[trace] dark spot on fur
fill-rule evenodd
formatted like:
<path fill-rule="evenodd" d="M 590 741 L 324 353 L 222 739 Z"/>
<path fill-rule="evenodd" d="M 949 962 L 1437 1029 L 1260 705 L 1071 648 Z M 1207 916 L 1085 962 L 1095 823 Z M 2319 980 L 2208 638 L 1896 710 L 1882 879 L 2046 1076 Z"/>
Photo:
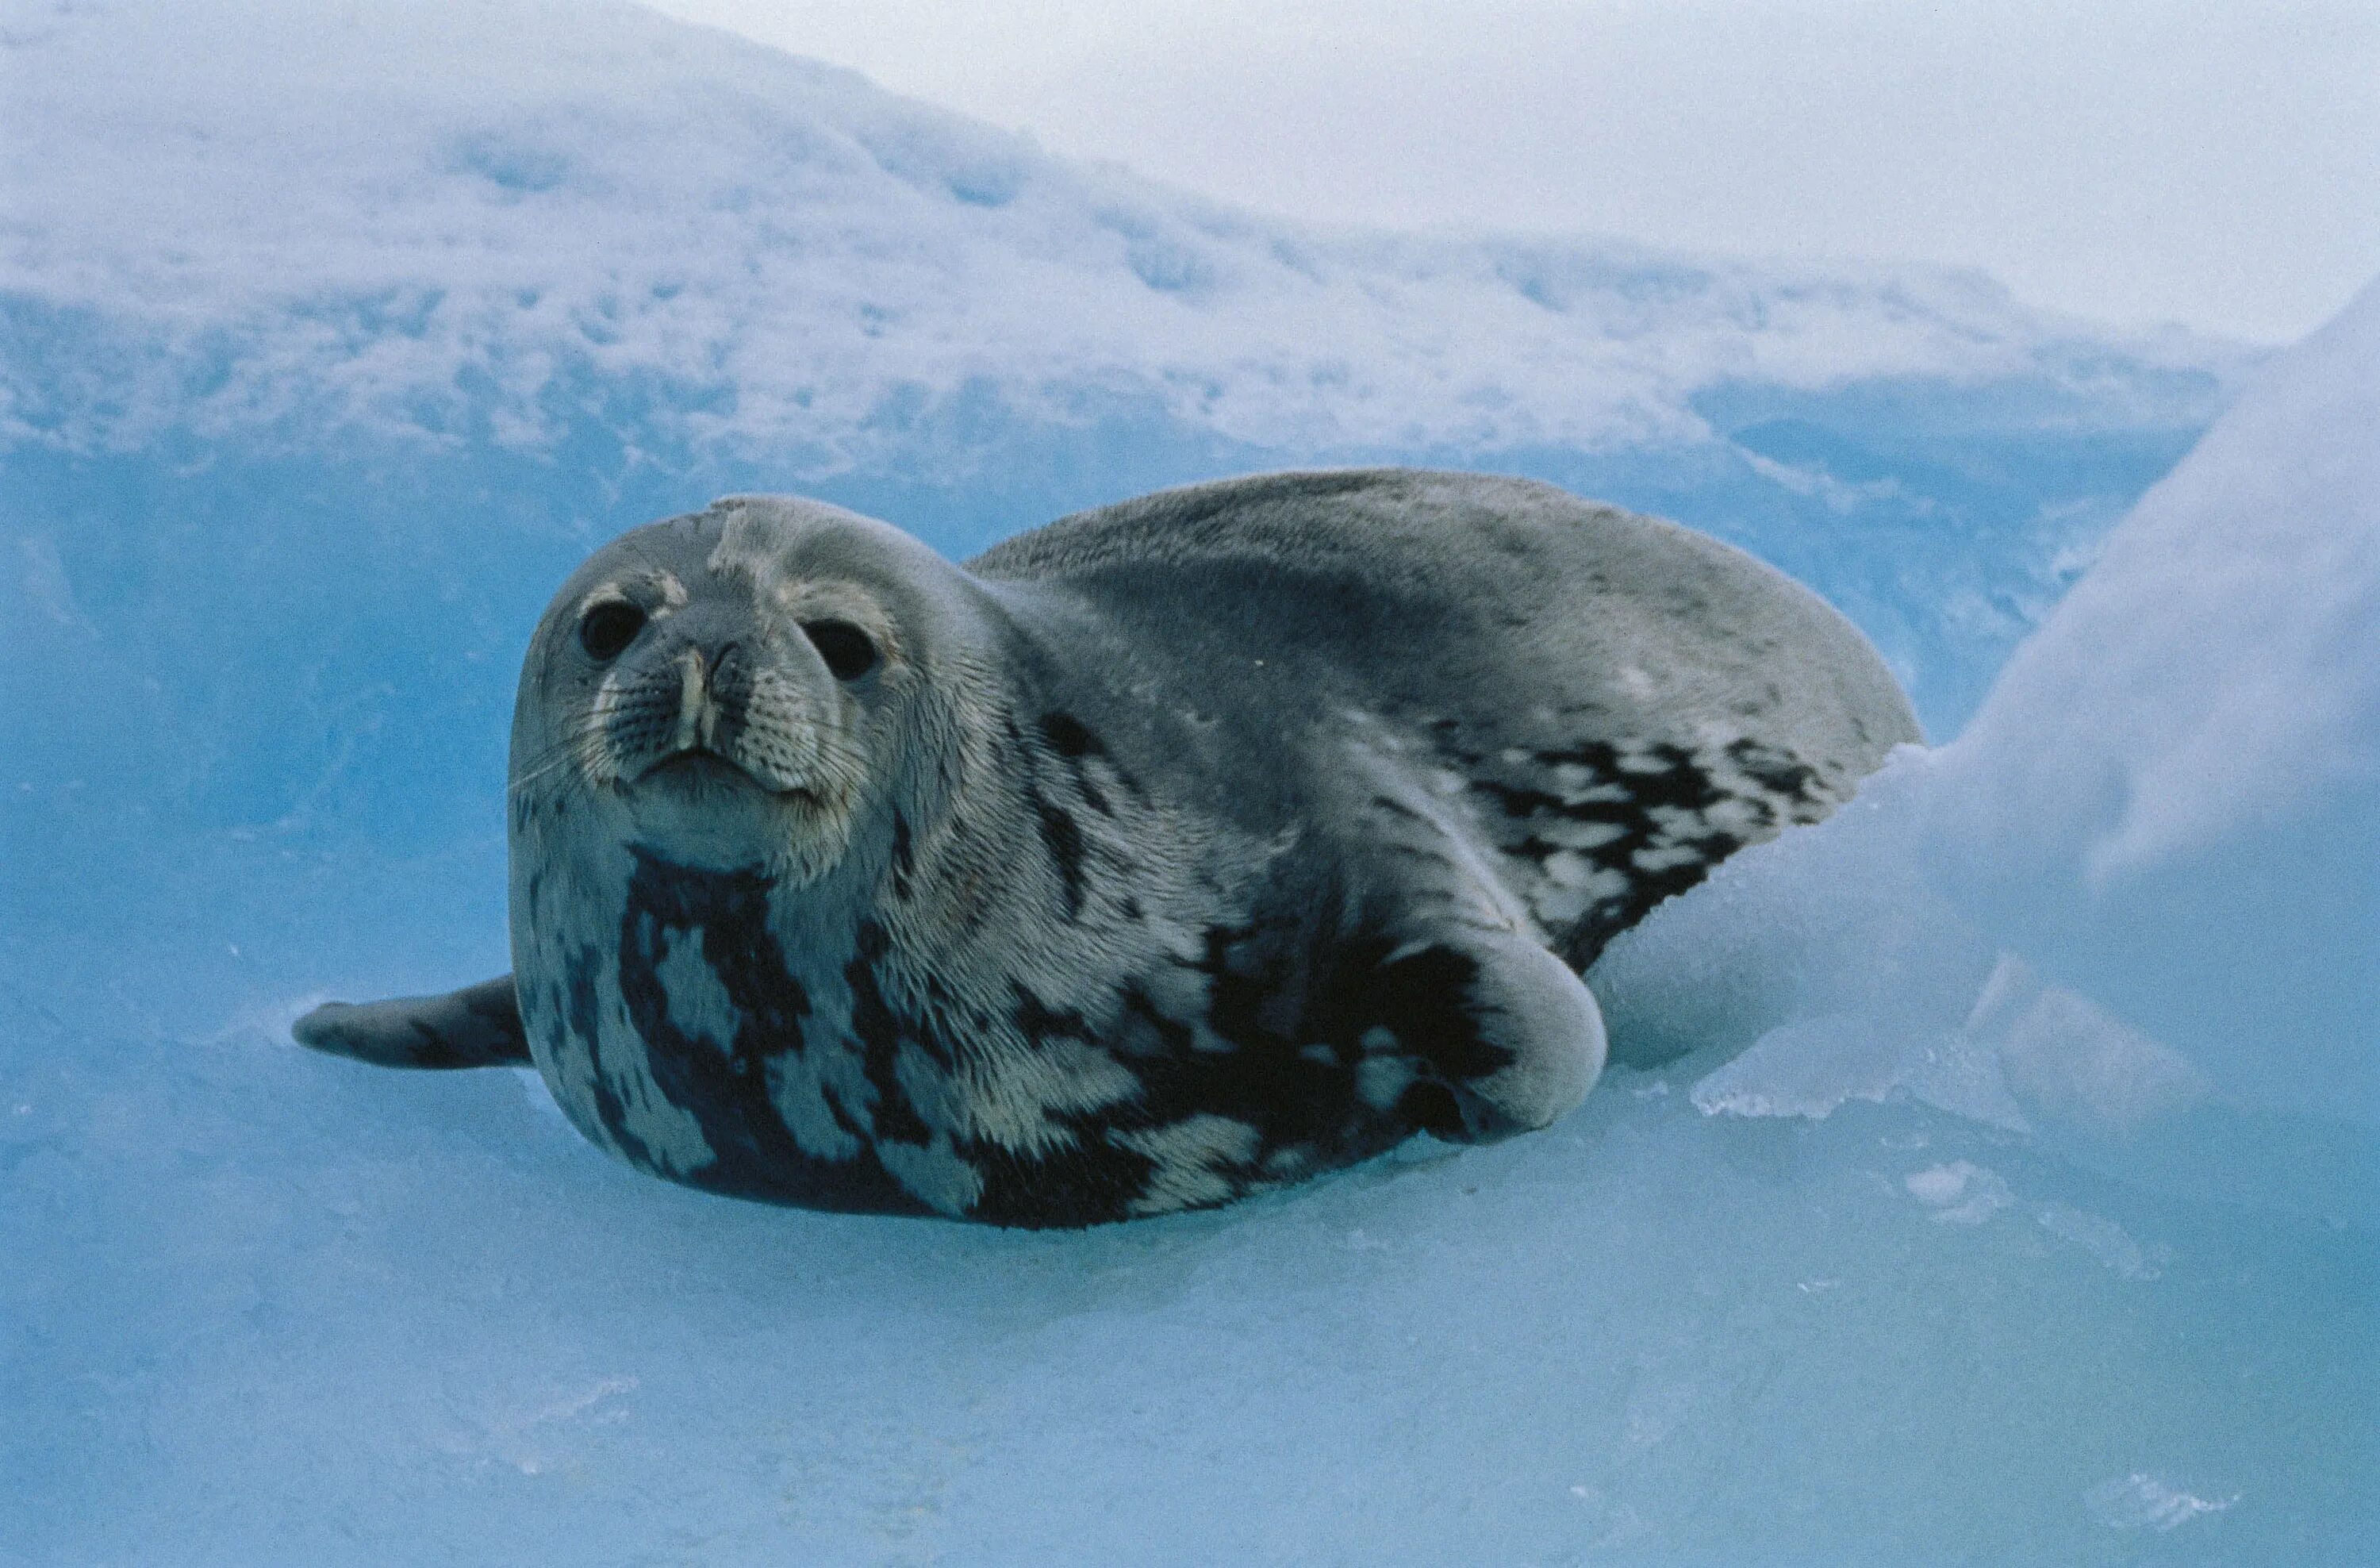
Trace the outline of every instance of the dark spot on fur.
<path fill-rule="evenodd" d="M 845 966 L 844 976 L 852 995 L 851 1028 L 861 1049 L 864 1074 L 876 1095 L 873 1119 L 877 1138 L 922 1146 L 931 1141 L 932 1131 L 918 1114 L 899 1080 L 896 1065 L 905 1030 L 884 999 L 872 966 L 874 958 L 881 955 L 886 946 L 880 927 L 867 921 L 860 930 L 860 954 Z"/>
<path fill-rule="evenodd" d="M 1129 1218 L 1134 1202 L 1145 1193 L 1156 1162 L 1143 1154 L 1113 1144 L 1095 1129 L 1083 1136 L 1080 1146 L 1049 1158 L 1037 1158 L 990 1143 L 965 1145 L 961 1153 L 981 1173 L 984 1185 L 969 1214 L 990 1223 L 1024 1228 L 1076 1228 Z"/>
<path fill-rule="evenodd" d="M 907 902 L 911 896 L 914 873 L 914 864 L 909 827 L 905 815 L 897 811 L 892 815 L 892 893 L 895 901 Z"/>
<path fill-rule="evenodd" d="M 873 1127 L 845 1103 L 843 1091 L 835 1085 L 826 1084 L 820 1087 L 820 1098 L 835 1125 L 848 1136 L 863 1143 L 872 1142 L 875 1136 Z"/>
<path fill-rule="evenodd" d="M 1052 1009 L 1022 982 L 1010 982 L 1017 1003 L 1013 1016 L 1016 1027 L 1028 1044 L 1038 1046 L 1059 1038 L 1088 1041 L 1093 1038 L 1087 1021 L 1076 1011 Z"/>
<path fill-rule="evenodd" d="M 1076 719 L 1066 713 L 1053 711 L 1043 716 L 1040 722 L 1041 728 L 1051 748 L 1059 756 L 1072 760 L 1104 751 L 1097 737 Z"/>
<path fill-rule="evenodd" d="M 1773 792 L 1803 803 L 1821 801 L 1827 793 L 1816 772 L 1798 760 L 1745 737 L 1733 742 L 1726 748 L 1730 757 L 1746 775 Z"/>
<path fill-rule="evenodd" d="M 770 1100 L 767 1065 L 772 1057 L 803 1051 L 810 1000 L 792 973 L 767 920 L 770 881 L 758 871 L 709 871 L 676 866 L 638 847 L 620 937 L 620 995 L 645 1045 L 648 1069 L 664 1098 L 697 1119 L 715 1156 L 712 1164 L 682 1178 L 710 1190 L 817 1209 L 915 1214 L 930 1212 L 891 1176 L 866 1146 L 852 1161 L 824 1161 L 801 1149 Z M 688 1038 L 674 1022 L 660 966 L 689 942 L 730 1000 L 735 1034 L 732 1041 Z M 829 1099 L 830 1112 L 856 1136 L 866 1136 L 849 1111 Z M 588 1042 L 594 1039 L 590 980 L 589 1015 L 574 1027 Z M 597 1073 L 599 1108 L 609 1097 Z M 606 1125 L 614 1127 L 615 1109 L 606 1108 Z"/>
<path fill-rule="evenodd" d="M 1060 880 L 1064 912 L 1069 921 L 1080 918 L 1084 894 L 1084 843 L 1080 827 L 1070 814 L 1048 802 L 1036 791 L 1028 791 L 1028 797 L 1037 815 L 1041 839 Z"/>
<path fill-rule="evenodd" d="M 1160 1050 L 1178 1055 L 1188 1052 L 1194 1046 L 1194 1031 L 1187 1024 L 1169 1016 L 1160 1010 L 1141 986 L 1135 984 L 1125 987 L 1122 993 L 1123 1009 L 1126 1019 L 1144 1027 Z"/>
<path fill-rule="evenodd" d="M 1106 816 L 1114 814 L 1106 795 L 1090 770 L 1091 759 L 1106 759 L 1106 749 L 1098 737 L 1072 715 L 1055 711 L 1043 715 L 1038 724 L 1050 749 L 1067 763 L 1076 793 L 1087 806 Z"/>
<path fill-rule="evenodd" d="M 589 952 L 567 967 L 569 990 L 567 1014 L 570 1030 L 583 1048 L 591 1052 L 599 1037 L 601 1008 L 594 986 L 600 961 Z M 649 1147 L 626 1124 L 625 1110 L 599 1063 L 589 1076 L 597 1117 L 619 1149 L 632 1162 L 649 1169 L 656 1168 Z"/>
<path fill-rule="evenodd" d="M 1577 808 L 1569 805 L 1559 796 L 1536 789 L 1506 784 L 1496 780 L 1476 780 L 1472 782 L 1470 787 L 1495 799 L 1507 816 L 1520 818 L 1545 812 L 1567 816 L 1578 815 Z"/>
<path fill-rule="evenodd" d="M 1471 988 L 1479 972 L 1475 958 L 1445 946 L 1433 946 L 1380 965 L 1374 974 L 1375 1005 L 1382 1020 L 1402 1045 L 1444 1077 L 1459 1082 L 1492 1074 L 1512 1064 L 1514 1052 L 1484 1039 L 1471 1013 Z"/>
<path fill-rule="evenodd" d="M 1412 1126 L 1450 1142 L 1463 1141 L 1465 1135 L 1463 1121 L 1454 1093 L 1443 1084 L 1422 1079 L 1409 1086 L 1398 1101 L 1395 1112 Z"/>

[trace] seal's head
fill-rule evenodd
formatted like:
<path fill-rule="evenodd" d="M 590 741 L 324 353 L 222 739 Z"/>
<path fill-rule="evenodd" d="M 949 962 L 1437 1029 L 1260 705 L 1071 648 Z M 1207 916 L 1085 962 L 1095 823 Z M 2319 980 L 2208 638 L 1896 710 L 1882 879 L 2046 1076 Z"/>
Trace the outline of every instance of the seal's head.
<path fill-rule="evenodd" d="M 591 556 L 554 597 L 524 662 L 513 737 L 512 788 L 516 833 L 552 818 L 591 811 L 615 839 L 650 846 L 679 865 L 761 869 L 779 886 L 812 881 L 844 859 L 858 825 L 899 795 L 932 785 L 932 736 L 941 729 L 935 702 L 981 636 L 978 602 L 965 575 L 898 529 L 821 504 L 771 497 L 741 497 L 632 531 Z"/>

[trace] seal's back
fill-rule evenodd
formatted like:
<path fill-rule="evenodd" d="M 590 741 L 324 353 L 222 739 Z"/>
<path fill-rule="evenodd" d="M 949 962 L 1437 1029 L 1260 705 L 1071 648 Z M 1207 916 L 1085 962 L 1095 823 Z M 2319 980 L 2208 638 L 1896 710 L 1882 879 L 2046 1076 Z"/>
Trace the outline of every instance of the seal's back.
<path fill-rule="evenodd" d="M 1865 637 L 1815 594 L 1747 553 L 1673 524 L 1585 501 L 1548 485 L 1504 477 L 1402 469 L 1272 474 L 1186 487 L 1069 517 L 999 545 L 967 565 L 978 577 L 1078 597 L 1121 636 L 1116 659 L 1142 665 L 1141 698 L 1178 701 L 1215 716 L 1213 745 L 1255 756 L 1354 723 L 1435 767 L 1564 958 L 1583 969 L 1608 939 L 1742 846 L 1828 814 L 1899 744 L 1922 739 L 1907 699 Z"/>

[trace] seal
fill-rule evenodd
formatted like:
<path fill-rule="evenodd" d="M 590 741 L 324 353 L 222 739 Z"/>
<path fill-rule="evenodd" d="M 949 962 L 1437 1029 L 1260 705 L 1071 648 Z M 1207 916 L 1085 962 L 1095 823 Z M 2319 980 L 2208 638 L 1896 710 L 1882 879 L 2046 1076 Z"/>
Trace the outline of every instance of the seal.
<path fill-rule="evenodd" d="M 1682 529 L 1512 479 L 1406 470 L 1287 473 L 1189 487 L 1064 518 L 956 566 L 891 526 L 808 500 L 746 495 L 632 531 L 592 555 L 557 594 L 529 644 L 516 709 L 509 801 L 512 976 L 442 997 L 319 1008 L 296 1027 L 303 1043 L 379 1063 L 429 1067 L 530 1062 L 587 1137 L 642 1170 L 711 1191 L 809 1208 L 1071 1227 L 1218 1204 L 1373 1156 L 1416 1133 L 1482 1142 L 1544 1126 L 1580 1102 L 1604 1064 L 1604 1025 L 1581 975 L 1609 938 L 1738 848 L 1824 816 L 1918 727 L 1904 696 L 1862 635 L 1814 595 L 1746 554 Z"/>

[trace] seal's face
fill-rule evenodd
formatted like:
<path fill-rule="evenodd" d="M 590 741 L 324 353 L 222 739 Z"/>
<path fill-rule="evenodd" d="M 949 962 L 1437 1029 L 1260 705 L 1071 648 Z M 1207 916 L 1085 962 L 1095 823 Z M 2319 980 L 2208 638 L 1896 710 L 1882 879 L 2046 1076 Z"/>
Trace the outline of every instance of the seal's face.
<path fill-rule="evenodd" d="M 780 884 L 811 881 L 841 860 L 872 800 L 882 794 L 906 712 L 934 651 L 935 595 L 916 586 L 941 563 L 897 531 L 826 507 L 737 501 L 634 531 L 594 555 L 553 600 L 526 661 L 514 740 L 514 798 L 589 805 L 608 833 L 690 867 L 762 869 Z"/>

